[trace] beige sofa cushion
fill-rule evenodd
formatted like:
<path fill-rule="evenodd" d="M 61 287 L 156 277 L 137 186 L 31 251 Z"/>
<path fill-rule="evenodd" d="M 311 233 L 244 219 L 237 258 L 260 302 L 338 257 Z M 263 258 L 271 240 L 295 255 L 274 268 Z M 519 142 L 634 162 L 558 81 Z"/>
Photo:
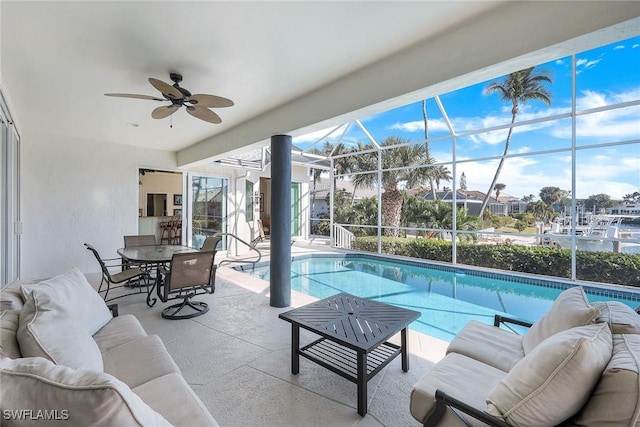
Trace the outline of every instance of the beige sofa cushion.
<path fill-rule="evenodd" d="M 640 426 L 640 335 L 634 334 L 622 335 L 614 334 L 613 339 L 613 355 L 588 402 L 582 410 L 572 421 L 573 425 L 610 427 L 619 426 Z"/>
<path fill-rule="evenodd" d="M 522 343 L 525 354 L 529 354 L 536 346 L 554 334 L 574 327 L 587 325 L 595 322 L 596 317 L 600 314 L 598 309 L 590 305 L 582 287 L 576 286 L 563 291 L 554 302 L 551 307 L 543 317 L 536 321 L 523 337 Z"/>
<path fill-rule="evenodd" d="M 150 335 L 122 345 L 115 348 L 107 352 L 103 353 L 104 367 L 104 371 L 116 377 L 132 388 L 142 384 L 154 378 L 158 377 L 171 373 L 180 373 L 179 369 L 169 354 L 160 338 L 156 335 Z"/>
<path fill-rule="evenodd" d="M 26 409 L 54 411 L 61 420 L 54 422 L 35 421 L 33 425 L 115 426 L 170 426 L 168 422 L 145 403 L 122 382 L 110 375 L 101 372 L 89 371 L 76 371 L 70 368 L 54 364 L 44 358 L 24 358 L 15 360 L 7 359 L 0 359 L 0 381 L 2 385 L 2 398 L 0 405 L 2 411 Z"/>
<path fill-rule="evenodd" d="M 512 425 L 536 427 L 546 425 L 550 426 L 559 424 L 579 411 L 586 402 L 612 354 L 612 337 L 608 325 L 601 323 L 574 328 L 555 334 L 540 344 L 529 354 L 514 366 L 512 370 L 505 376 L 487 396 L 487 412 L 503 419 Z"/>
<path fill-rule="evenodd" d="M 421 378 L 413 387 L 410 398 L 410 412 L 415 419 L 423 423 L 432 415 L 436 405 L 435 392 L 438 389 L 481 410 L 485 407 L 485 398 L 487 394 L 507 373 L 460 354 L 456 353 L 450 353 Z M 463 425 L 450 410 L 447 410 L 444 417 L 439 425 L 447 426 L 454 425 Z"/>
<path fill-rule="evenodd" d="M 8 357 L 11 358 L 19 358 L 21 355 L 16 336 L 19 323 L 19 319 L 20 311 L 16 310 L 0 311 L 0 358 Z"/>
<path fill-rule="evenodd" d="M 24 306 L 20 313 L 19 326 L 16 334 L 21 354 L 25 357 L 43 357 L 57 364 L 67 366 L 74 369 L 84 369 L 103 372 L 103 363 L 102 356 L 98 347 L 89 333 L 79 325 L 77 320 L 61 306 L 51 300 L 48 293 L 43 293 L 38 289 L 34 289 L 27 298 Z"/>
<path fill-rule="evenodd" d="M 24 299 L 22 295 L 21 288 L 22 285 L 26 285 L 35 283 L 33 281 L 25 280 L 17 280 L 5 286 L 0 290 L 0 311 L 11 310 L 20 310 L 24 303 Z"/>
<path fill-rule="evenodd" d="M 132 389 L 135 393 L 148 403 L 150 407 L 165 417 L 172 425 L 190 427 L 195 426 L 202 427 L 218 425 L 212 416 L 202 402 L 180 374 L 176 373 L 172 373 L 161 376 Z"/>
<path fill-rule="evenodd" d="M 621 302 L 615 301 L 606 301 L 604 302 L 594 302 L 592 305 L 598 309 L 600 313 L 596 321 L 599 322 L 605 322 L 609 324 L 613 334 L 640 334 L 640 316 L 630 307 Z"/>
<path fill-rule="evenodd" d="M 25 300 L 32 289 L 38 289 L 48 294 L 52 300 L 57 302 L 69 310 L 77 319 L 80 325 L 85 328 L 90 335 L 94 334 L 112 318 L 111 313 L 101 297 L 97 292 L 89 283 L 86 278 L 78 268 L 73 269 L 63 274 L 33 285 L 24 285 L 21 287 Z"/>
<path fill-rule="evenodd" d="M 147 334 L 136 317 L 130 314 L 125 314 L 113 318 L 97 332 L 93 336 L 93 338 L 103 354 L 111 349 L 143 337 L 147 336 Z"/>
<path fill-rule="evenodd" d="M 504 329 L 472 320 L 467 323 L 451 342 L 447 349 L 447 354 L 452 353 L 459 353 L 506 372 L 510 371 L 515 364 L 525 356 L 522 344 L 522 336 Z"/>

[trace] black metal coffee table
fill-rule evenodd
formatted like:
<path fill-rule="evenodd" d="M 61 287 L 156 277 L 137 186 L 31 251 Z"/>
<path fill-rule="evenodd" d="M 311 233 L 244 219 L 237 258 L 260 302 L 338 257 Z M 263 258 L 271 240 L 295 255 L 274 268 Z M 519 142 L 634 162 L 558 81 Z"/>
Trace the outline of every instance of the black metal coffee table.
<path fill-rule="evenodd" d="M 304 357 L 332 371 L 357 384 L 358 412 L 362 417 L 367 413 L 367 382 L 398 355 L 402 354 L 402 371 L 407 372 L 409 368 L 407 333 L 408 324 L 420 317 L 419 312 L 355 296 L 345 293 L 341 293 L 283 313 L 278 317 L 292 324 L 291 370 L 294 375 L 299 374 L 299 355 Z M 300 349 L 300 327 L 323 337 Z M 398 332 L 401 332 L 401 346 L 386 341 Z"/>

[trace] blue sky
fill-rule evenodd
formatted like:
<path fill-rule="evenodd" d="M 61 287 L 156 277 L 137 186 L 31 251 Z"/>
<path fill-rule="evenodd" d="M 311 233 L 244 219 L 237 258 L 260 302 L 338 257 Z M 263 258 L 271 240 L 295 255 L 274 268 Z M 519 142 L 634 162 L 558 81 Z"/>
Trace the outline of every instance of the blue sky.
<path fill-rule="evenodd" d="M 637 141 L 633 144 L 578 150 L 576 156 L 577 169 L 576 194 L 578 198 L 585 198 L 592 194 L 605 193 L 616 199 L 640 189 L 640 105 L 578 117 L 576 123 L 578 147 L 624 141 Z M 636 37 L 576 55 L 576 101 L 577 111 L 625 102 L 640 100 L 640 37 Z M 507 159 L 498 181 L 506 185 L 504 192 L 519 197 L 531 194 L 538 196 L 541 187 L 554 186 L 571 191 L 571 151 L 558 153 L 535 154 Z M 440 99 L 457 133 L 507 124 L 511 119 L 511 104 L 500 100 L 496 94 L 484 95 L 483 91 L 488 81 L 449 93 L 441 94 Z M 486 192 L 499 160 L 474 161 L 470 160 L 499 155 L 503 152 L 507 129 L 457 138 L 456 156 L 458 161 L 456 176 L 465 173 L 468 188 Z M 564 57 L 538 66 L 535 70 L 549 75 L 553 82 L 547 86 L 552 95 L 551 106 L 537 101 L 521 105 L 517 122 L 571 112 L 571 83 L 572 57 Z M 361 122 L 378 142 L 391 134 L 414 141 L 424 140 L 424 128 L 421 102 L 362 118 Z M 514 154 L 571 147 L 572 119 L 567 118 L 515 128 L 509 153 Z M 427 103 L 430 139 L 450 134 L 435 101 L 431 98 Z M 451 139 L 430 143 L 432 155 L 440 162 L 450 162 L 452 158 Z M 343 139 L 347 145 L 359 140 L 368 142 L 365 136 L 356 126 L 352 126 Z M 317 140 L 329 131 L 325 130 L 294 139 L 298 145 Z M 331 136 L 333 141 L 342 133 L 341 129 Z M 453 183 L 442 183 L 450 188 Z"/>

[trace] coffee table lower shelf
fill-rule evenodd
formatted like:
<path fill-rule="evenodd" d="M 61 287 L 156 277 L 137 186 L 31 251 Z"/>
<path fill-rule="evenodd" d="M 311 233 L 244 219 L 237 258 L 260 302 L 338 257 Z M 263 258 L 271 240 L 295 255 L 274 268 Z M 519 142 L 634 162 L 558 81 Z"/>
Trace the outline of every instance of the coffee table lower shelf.
<path fill-rule="evenodd" d="M 300 349 L 298 353 L 302 356 L 357 384 L 358 382 L 358 352 L 325 338 L 321 338 Z M 401 347 L 388 342 L 384 342 L 367 354 L 366 361 L 367 367 L 366 372 L 365 383 L 375 376 L 376 374 L 396 357 L 401 354 Z"/>

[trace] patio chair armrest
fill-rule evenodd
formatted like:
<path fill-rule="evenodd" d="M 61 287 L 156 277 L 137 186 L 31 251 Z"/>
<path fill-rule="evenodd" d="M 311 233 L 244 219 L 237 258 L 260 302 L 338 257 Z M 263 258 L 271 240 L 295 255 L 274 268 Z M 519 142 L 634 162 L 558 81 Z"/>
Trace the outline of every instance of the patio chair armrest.
<path fill-rule="evenodd" d="M 109 264 L 105 263 L 105 267 L 106 267 L 110 270 L 114 269 L 118 270 L 122 270 L 134 267 L 139 269 L 147 273 L 149 272 L 147 268 L 144 268 L 142 264 L 136 264 L 134 265 L 130 263 L 120 263 L 122 262 L 115 264 Z M 119 258 L 118 261 L 122 261 Z"/>
<path fill-rule="evenodd" d="M 452 408 L 457 416 L 467 425 L 471 425 L 460 412 L 470 416 L 492 427 L 509 427 L 511 426 L 500 419 L 493 416 L 451 396 L 446 394 L 443 390 L 437 389 L 435 393 L 436 403 L 436 411 L 443 415 L 445 406 Z M 430 424 L 426 422 L 425 426 L 430 426 Z"/>
<path fill-rule="evenodd" d="M 499 327 L 501 323 L 502 324 L 506 324 L 508 323 L 529 328 L 534 324 L 531 322 L 526 321 L 518 319 L 508 317 L 496 314 L 494 317 L 494 326 Z"/>
<path fill-rule="evenodd" d="M 117 317 L 119 315 L 118 310 L 118 304 L 111 304 L 107 306 L 111 312 L 113 317 Z"/>

